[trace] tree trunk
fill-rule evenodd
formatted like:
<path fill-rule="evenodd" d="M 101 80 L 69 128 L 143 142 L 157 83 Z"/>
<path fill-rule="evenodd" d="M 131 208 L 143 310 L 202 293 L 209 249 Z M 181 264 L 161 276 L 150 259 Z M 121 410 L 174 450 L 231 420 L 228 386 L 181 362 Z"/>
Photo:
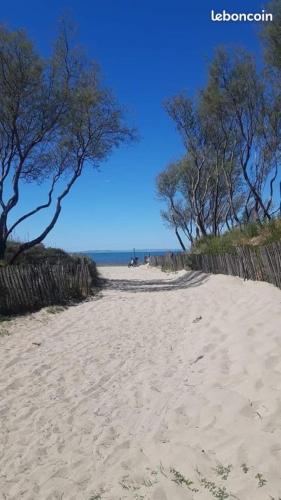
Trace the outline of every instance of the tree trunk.
<path fill-rule="evenodd" d="M 56 206 L 55 212 L 49 224 L 41 234 L 36 238 L 28 242 L 21 244 L 19 248 L 9 261 L 9 264 L 14 264 L 15 260 L 24 252 L 38 244 L 41 243 L 53 228 L 55 225 L 58 219 L 62 209 L 62 200 L 67 196 L 78 177 L 80 176 L 82 171 L 84 159 L 79 158 L 78 165 L 71 179 L 62 193 L 58 196 Z"/>
<path fill-rule="evenodd" d="M 6 247 L 6 241 L 2 238 L 0 236 L 0 262 L 2 259 L 3 261 L 5 257 Z"/>
<path fill-rule="evenodd" d="M 3 261 L 5 257 L 6 247 L 7 238 L 6 233 L 7 233 L 6 226 L 6 221 L 3 213 L 2 212 L 0 219 L 0 262 L 2 259 Z"/>
<path fill-rule="evenodd" d="M 186 248 L 182 240 L 177 228 L 175 228 L 175 233 L 182 249 L 184 251 L 186 251 Z"/>
<path fill-rule="evenodd" d="M 243 164 L 242 167 L 244 178 L 246 181 L 252 193 L 255 200 L 255 203 L 260 207 L 263 212 L 263 216 L 265 220 L 266 218 L 271 221 L 271 217 L 264 203 L 263 202 L 261 195 L 260 195 L 255 187 L 251 182 L 248 175 L 247 168 L 247 164 Z"/>

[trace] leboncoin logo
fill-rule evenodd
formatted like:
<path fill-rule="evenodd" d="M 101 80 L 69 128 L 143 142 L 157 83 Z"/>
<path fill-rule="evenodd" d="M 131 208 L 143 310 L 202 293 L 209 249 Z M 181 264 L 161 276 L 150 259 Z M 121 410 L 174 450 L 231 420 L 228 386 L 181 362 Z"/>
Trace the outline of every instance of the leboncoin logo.
<path fill-rule="evenodd" d="M 211 20 L 214 22 L 264 22 L 273 21 L 273 13 L 267 13 L 264 9 L 260 12 L 252 13 L 251 12 L 245 13 L 231 13 L 224 10 L 221 12 L 215 12 L 213 9 L 211 12 Z"/>

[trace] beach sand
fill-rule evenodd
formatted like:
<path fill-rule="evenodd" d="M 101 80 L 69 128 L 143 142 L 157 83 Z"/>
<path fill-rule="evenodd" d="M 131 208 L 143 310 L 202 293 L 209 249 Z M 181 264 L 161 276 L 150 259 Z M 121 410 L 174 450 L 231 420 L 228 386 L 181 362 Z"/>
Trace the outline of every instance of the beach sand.
<path fill-rule="evenodd" d="M 166 274 L 157 269 L 143 266 L 139 268 L 116 267 L 100 268 L 101 273 L 110 280 L 100 296 L 56 314 L 44 310 L 0 325 L 0 332 L 11 334 L 0 336 L 1 371 L 0 376 L 0 498 L 7 500 L 44 500 L 137 499 L 170 500 L 226 498 L 237 498 L 241 500 L 278 499 L 281 493 L 281 291 L 266 283 L 246 282 L 238 278 L 220 275 L 212 276 L 184 271 Z"/>

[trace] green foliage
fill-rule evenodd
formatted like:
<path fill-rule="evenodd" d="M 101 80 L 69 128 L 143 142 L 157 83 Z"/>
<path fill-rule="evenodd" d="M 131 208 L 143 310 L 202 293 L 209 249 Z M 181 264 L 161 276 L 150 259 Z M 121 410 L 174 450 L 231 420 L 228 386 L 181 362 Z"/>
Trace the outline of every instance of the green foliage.
<path fill-rule="evenodd" d="M 198 240 L 194 245 L 192 249 L 192 253 L 201 254 L 213 254 L 226 253 L 230 253 L 234 250 L 233 247 L 234 238 L 237 234 L 233 231 L 225 234 L 220 237 L 217 237 L 209 235 Z"/>
<path fill-rule="evenodd" d="M 11 320 L 12 318 L 8 316 L 2 315 L 0 315 L 0 323 L 3 323 Z"/>
<path fill-rule="evenodd" d="M 265 239 L 264 240 L 264 244 L 267 244 L 272 243 L 281 239 L 281 219 L 276 219 L 278 220 L 273 220 L 268 223 L 266 227 L 267 229 L 264 234 Z"/>
<path fill-rule="evenodd" d="M 205 477 L 200 477 L 200 481 L 202 485 L 206 489 L 211 493 L 213 497 L 219 500 L 225 500 L 229 498 L 231 495 L 227 492 L 225 487 L 222 487 L 218 486 L 212 481 L 207 480 Z"/>
<path fill-rule="evenodd" d="M 156 181 L 157 187 L 157 191 L 160 198 L 172 198 L 175 194 L 178 187 L 178 184 L 180 180 L 180 173 L 179 166 L 177 163 L 168 165 L 165 171 L 161 172 L 157 177 Z"/>
<path fill-rule="evenodd" d="M 227 480 L 228 477 L 233 467 L 234 466 L 230 465 L 226 466 L 226 467 L 221 464 L 219 464 L 215 469 L 216 472 L 219 477 L 220 475 L 223 480 Z"/>
<path fill-rule="evenodd" d="M 55 306 L 51 306 L 46 309 L 46 313 L 47 312 L 51 314 L 56 314 L 61 312 L 65 310 L 66 308 L 65 306 L 57 305 L 53 305 Z"/>
<path fill-rule="evenodd" d="M 0 156 L 1 166 L 0 189 L 0 260 L 7 260 L 6 243 L 21 223 L 43 210 L 53 207 L 52 215 L 42 232 L 32 239 L 10 249 L 16 249 L 8 261 L 13 264 L 19 255 L 43 241 L 56 224 L 61 212 L 63 202 L 82 173 L 86 163 L 96 168 L 113 150 L 124 142 L 135 138 L 135 131 L 125 125 L 122 111 L 115 101 L 110 91 L 103 87 L 97 66 L 94 62 L 88 60 L 83 52 L 74 46 L 67 23 L 63 23 L 59 35 L 53 46 L 53 51 L 48 59 L 42 58 L 24 30 L 13 31 L 0 24 Z M 46 199 L 26 212 L 18 214 L 18 219 L 11 221 L 10 213 L 22 197 L 22 186 L 24 182 L 38 183 L 48 181 Z"/>
<path fill-rule="evenodd" d="M 259 229 L 260 229 L 258 224 L 251 222 L 253 223 L 248 223 L 248 224 L 244 226 L 243 231 L 244 236 L 249 239 L 255 237 L 259 235 Z"/>
<path fill-rule="evenodd" d="M 193 487 L 193 481 L 188 479 L 183 476 L 180 472 L 173 468 L 170 468 L 170 472 L 173 474 L 173 478 L 172 481 L 181 486 L 185 486 L 193 492 L 197 492 L 199 491 L 198 489 Z"/>
<path fill-rule="evenodd" d="M 0 322 L 6 321 L 6 315 L 21 314 L 28 312 L 35 311 L 48 306 L 47 313 L 54 314 L 62 311 L 67 304 L 83 300 L 98 293 L 101 284 L 95 262 L 83 255 L 71 255 L 59 249 L 51 248 L 46 248 L 42 245 L 38 245 L 21 255 L 19 260 L 15 266 L 7 265 L 1 269 L 0 314 Z M 9 280 L 7 286 L 7 274 Z M 22 291 L 18 295 L 18 289 Z"/>
<path fill-rule="evenodd" d="M 272 243 L 281 240 L 281 219 L 277 219 L 265 222 L 263 224 L 255 223 L 250 223 L 242 227 L 241 229 L 235 228 L 219 236 L 207 236 L 202 238 L 195 243 L 192 249 L 192 253 L 201 254 L 215 254 L 230 253 L 234 252 L 237 246 L 251 246 L 255 247 Z"/>
<path fill-rule="evenodd" d="M 264 23 L 264 28 L 262 33 L 262 37 L 265 44 L 267 62 L 274 67 L 281 69 L 281 5 L 279 0 L 274 0 L 269 3 L 268 8 L 269 12 L 273 13 L 273 22 Z"/>
<path fill-rule="evenodd" d="M 15 265 L 31 265 L 35 266 L 45 264 L 53 265 L 62 264 L 69 265 L 78 263 L 82 259 L 87 261 L 89 270 L 94 283 L 98 284 L 99 279 L 95 262 L 86 256 L 75 254 L 70 254 L 59 248 L 45 247 L 42 243 L 37 245 L 36 245 L 20 255 L 18 259 L 15 261 Z M 11 255 L 13 255 L 21 244 L 20 242 L 9 241 L 7 247 L 6 256 L 7 260 L 3 262 L 3 266 L 7 264 Z"/>
<path fill-rule="evenodd" d="M 53 265 L 59 263 L 69 264 L 73 263 L 75 259 L 69 254 L 63 250 L 58 248 L 46 247 L 42 244 L 38 244 L 24 253 L 20 255 L 18 259 L 15 262 L 16 265 L 27 264 L 36 265 L 46 263 Z M 20 242 L 9 241 L 7 245 L 6 256 L 6 262 L 8 262 L 13 254 L 17 251 L 21 244 Z"/>
<path fill-rule="evenodd" d="M 0 337 L 2 337 L 9 336 L 10 334 L 9 330 L 6 328 L 2 326 L 1 328 L 0 326 Z"/>
<path fill-rule="evenodd" d="M 166 468 L 160 463 L 159 471 L 152 470 L 150 472 L 152 476 L 157 476 L 159 472 L 168 480 L 174 482 L 178 487 L 186 488 L 193 493 L 198 493 L 201 499 L 204 490 L 206 490 L 206 498 L 214 498 L 218 500 L 226 500 L 232 498 L 238 498 L 234 493 L 229 490 L 229 475 L 234 468 L 231 464 L 224 466 L 220 464 L 213 468 L 217 475 L 220 482 L 225 481 L 226 487 L 218 484 L 216 480 L 210 480 L 202 474 L 198 467 L 194 468 L 197 474 L 196 484 L 199 486 L 196 488 L 193 481 L 187 478 L 180 472 L 173 467 Z M 127 474 L 119 481 L 119 485 L 124 489 L 124 499 L 128 495 L 136 500 L 140 500 L 150 497 L 146 492 L 142 490 L 142 487 L 151 487 L 157 483 L 157 479 L 145 479 L 141 482 L 132 480 Z M 267 481 L 260 472 L 255 475 L 249 474 L 247 478 L 243 475 L 248 473 L 252 467 L 248 467 L 246 463 L 242 463 L 240 467 L 240 479 L 248 485 L 253 487 L 252 480 L 254 476 L 258 481 L 258 487 L 264 487 Z M 101 491 L 101 493 L 91 496 L 90 500 L 100 500 L 105 491 Z M 270 500 L 281 500 L 281 498 L 269 495 Z M 236 487 L 239 487 L 239 481 Z M 196 494 L 193 499 L 197 498 Z M 251 490 L 253 494 L 255 492 Z"/>
<path fill-rule="evenodd" d="M 223 47 L 217 49 L 208 69 L 207 83 L 193 99 L 181 93 L 166 101 L 165 108 L 182 137 L 186 151 L 183 158 L 167 168 L 158 177 L 158 194 L 167 202 L 167 210 L 162 213 L 162 219 L 173 228 L 181 246 L 185 251 L 184 237 L 188 238 L 192 247 L 195 239 L 202 238 L 196 245 L 199 252 L 213 253 L 230 252 L 236 243 L 247 244 L 247 240 L 260 237 L 260 229 L 254 221 L 270 221 L 278 206 L 278 194 L 280 149 L 281 139 L 281 89 L 280 85 L 281 55 L 281 7 L 280 0 L 273 0 L 269 7 L 274 12 L 274 22 L 267 24 L 264 35 L 271 66 L 262 71 L 258 67 L 254 55 L 242 49 L 231 51 Z M 279 238 L 281 231 L 275 231 L 274 222 L 272 228 L 262 235 L 262 243 L 272 242 Z M 230 237 L 216 238 L 227 228 L 241 226 L 247 224 L 241 236 L 232 231 Z"/>
<path fill-rule="evenodd" d="M 255 477 L 258 481 L 258 487 L 263 487 L 267 482 L 267 481 L 263 476 L 261 473 L 257 473 Z"/>

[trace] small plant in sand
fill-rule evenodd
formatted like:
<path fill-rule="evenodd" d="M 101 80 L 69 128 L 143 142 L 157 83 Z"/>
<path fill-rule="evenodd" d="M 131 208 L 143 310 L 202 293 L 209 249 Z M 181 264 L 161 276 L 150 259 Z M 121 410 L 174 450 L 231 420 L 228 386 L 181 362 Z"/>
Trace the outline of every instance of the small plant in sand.
<path fill-rule="evenodd" d="M 46 307 L 46 312 L 48 312 L 50 314 L 56 314 L 61 312 L 65 310 L 66 308 L 66 306 L 56 305 L 52 306 L 51 306 L 47 308 Z"/>
<path fill-rule="evenodd" d="M 142 487 L 150 488 L 151 487 L 158 482 L 157 476 L 158 472 L 154 470 L 150 470 L 150 475 L 146 475 L 140 482 L 132 479 L 127 475 L 123 477 L 119 483 L 122 488 L 129 491 L 134 492 L 134 499 L 139 500 L 146 498 L 139 493 L 136 493 L 137 491 L 142 489 Z"/>
<path fill-rule="evenodd" d="M 9 316 L 0 315 L 0 323 L 8 321 L 11 321 L 12 318 Z"/>
<path fill-rule="evenodd" d="M 233 467 L 234 466 L 230 465 L 226 466 L 226 467 L 221 464 L 220 464 L 214 469 L 218 476 L 220 476 L 223 480 L 227 480 L 230 473 Z"/>
<path fill-rule="evenodd" d="M 119 483 L 120 485 L 123 489 L 130 490 L 130 486 L 127 484 L 126 480 L 122 479 Z"/>
<path fill-rule="evenodd" d="M 2 337 L 9 336 L 10 334 L 10 333 L 7 329 L 2 327 L 1 329 L 0 327 L 0 337 Z"/>
<path fill-rule="evenodd" d="M 257 473 L 255 477 L 258 481 L 258 487 L 263 487 L 267 482 L 267 481 L 263 476 L 261 473 Z"/>
<path fill-rule="evenodd" d="M 215 482 L 207 480 L 201 473 L 198 469 L 196 469 L 198 474 L 201 485 L 211 493 L 213 497 L 219 500 L 225 500 L 229 498 L 231 494 L 227 492 L 225 487 L 221 487 L 215 484 Z"/>
<path fill-rule="evenodd" d="M 155 475 L 155 477 L 150 478 L 148 477 L 144 478 L 143 481 L 143 486 L 147 487 L 151 487 L 158 482 Z M 151 473 L 152 475 L 155 474 L 155 473 L 153 470 Z M 157 474 L 157 471 L 156 473 Z"/>
<path fill-rule="evenodd" d="M 214 482 L 210 481 L 209 482 L 206 478 L 202 478 L 201 483 L 206 489 L 208 489 L 213 496 L 213 497 L 218 499 L 219 500 L 223 500 L 228 499 L 230 495 L 229 494 L 226 490 L 226 488 L 224 487 L 217 486 Z"/>
<path fill-rule="evenodd" d="M 170 468 L 170 473 L 174 475 L 173 476 L 172 481 L 181 486 L 185 486 L 193 492 L 197 492 L 199 491 L 198 489 L 193 487 L 193 481 L 184 477 L 180 472 L 173 468 Z"/>
<path fill-rule="evenodd" d="M 102 498 L 100 494 L 96 494 L 92 496 L 88 499 L 91 500 L 101 500 Z"/>
<path fill-rule="evenodd" d="M 244 473 L 247 474 L 249 470 L 249 467 L 245 464 L 247 463 L 242 463 L 241 468 Z"/>
<path fill-rule="evenodd" d="M 135 491 L 140 489 L 140 486 L 135 483 L 130 479 L 128 475 L 126 476 L 124 476 L 119 483 L 122 488 L 126 490 Z"/>

